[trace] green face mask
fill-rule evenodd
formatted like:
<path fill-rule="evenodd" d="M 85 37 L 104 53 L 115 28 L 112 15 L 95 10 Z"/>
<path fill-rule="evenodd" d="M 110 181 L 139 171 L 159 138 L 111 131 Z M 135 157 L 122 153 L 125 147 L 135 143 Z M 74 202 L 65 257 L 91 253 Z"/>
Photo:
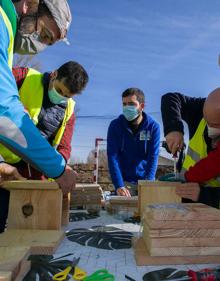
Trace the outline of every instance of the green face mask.
<path fill-rule="evenodd" d="M 54 87 L 50 90 L 48 90 L 48 94 L 50 101 L 54 104 L 63 104 L 67 103 L 68 99 L 68 98 L 61 95 L 56 91 Z"/>

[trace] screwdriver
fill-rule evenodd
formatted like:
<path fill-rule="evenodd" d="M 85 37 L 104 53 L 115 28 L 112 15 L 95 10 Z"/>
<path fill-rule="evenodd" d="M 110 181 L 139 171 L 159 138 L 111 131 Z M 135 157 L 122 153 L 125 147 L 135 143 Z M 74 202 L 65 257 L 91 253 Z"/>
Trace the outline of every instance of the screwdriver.
<path fill-rule="evenodd" d="M 196 272 L 192 270 L 189 270 L 188 272 L 188 276 L 191 277 L 191 281 L 219 281 L 220 279 L 220 269 L 203 269 L 203 270 Z"/>

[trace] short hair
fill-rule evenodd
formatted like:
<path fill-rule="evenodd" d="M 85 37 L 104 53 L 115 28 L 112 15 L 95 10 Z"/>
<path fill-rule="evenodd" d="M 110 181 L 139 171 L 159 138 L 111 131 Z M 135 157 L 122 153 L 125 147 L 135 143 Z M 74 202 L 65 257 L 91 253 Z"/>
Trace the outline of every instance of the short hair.
<path fill-rule="evenodd" d="M 129 88 L 125 90 L 122 94 L 122 98 L 135 95 L 136 96 L 139 103 L 145 103 L 145 96 L 143 91 L 137 88 Z"/>
<path fill-rule="evenodd" d="M 60 80 L 64 79 L 64 85 L 68 88 L 71 93 L 79 94 L 85 87 L 88 82 L 88 75 L 85 69 L 78 63 L 73 61 L 69 61 L 57 69 L 57 79 Z"/>

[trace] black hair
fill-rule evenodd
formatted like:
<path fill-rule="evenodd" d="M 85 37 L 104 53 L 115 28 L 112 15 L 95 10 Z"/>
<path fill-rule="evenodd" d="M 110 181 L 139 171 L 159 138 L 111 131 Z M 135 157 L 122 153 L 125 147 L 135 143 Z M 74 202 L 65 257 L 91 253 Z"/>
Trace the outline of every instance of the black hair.
<path fill-rule="evenodd" d="M 81 65 L 76 62 L 72 61 L 69 61 L 58 68 L 57 73 L 58 71 L 57 78 L 57 79 L 61 81 L 63 78 L 64 80 L 64 85 L 68 88 L 71 93 L 78 94 L 84 89 L 89 80 L 88 75 L 86 71 Z"/>
<path fill-rule="evenodd" d="M 135 95 L 136 96 L 139 103 L 145 103 L 145 96 L 143 91 L 137 88 L 129 88 L 125 90 L 122 94 L 122 98 Z"/>

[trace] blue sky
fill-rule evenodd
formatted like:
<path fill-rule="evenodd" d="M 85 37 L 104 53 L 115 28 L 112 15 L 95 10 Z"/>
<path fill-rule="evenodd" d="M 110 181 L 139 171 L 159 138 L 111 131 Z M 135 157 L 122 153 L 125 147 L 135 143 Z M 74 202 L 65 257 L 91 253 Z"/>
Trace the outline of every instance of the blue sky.
<path fill-rule="evenodd" d="M 220 70 L 218 63 L 218 56 L 220 52 L 220 0 L 214 0 L 132 0 L 70 0 L 70 4 L 73 16 L 73 20 L 68 36 L 71 46 L 60 43 L 48 48 L 38 56 L 42 66 L 42 71 L 55 69 L 68 60 L 74 60 L 82 64 L 89 73 L 90 80 L 87 88 L 82 95 L 76 98 L 78 111 L 78 117 L 73 142 L 73 153 L 76 158 L 85 160 L 89 150 L 93 149 L 95 137 L 106 137 L 107 129 L 110 119 L 83 118 L 79 116 L 118 116 L 121 112 L 121 92 L 129 87 L 140 87 L 146 94 L 146 111 L 152 113 L 159 121 L 160 101 L 161 95 L 169 91 L 177 91 L 192 96 L 207 96 L 210 91 L 219 86 Z"/>

